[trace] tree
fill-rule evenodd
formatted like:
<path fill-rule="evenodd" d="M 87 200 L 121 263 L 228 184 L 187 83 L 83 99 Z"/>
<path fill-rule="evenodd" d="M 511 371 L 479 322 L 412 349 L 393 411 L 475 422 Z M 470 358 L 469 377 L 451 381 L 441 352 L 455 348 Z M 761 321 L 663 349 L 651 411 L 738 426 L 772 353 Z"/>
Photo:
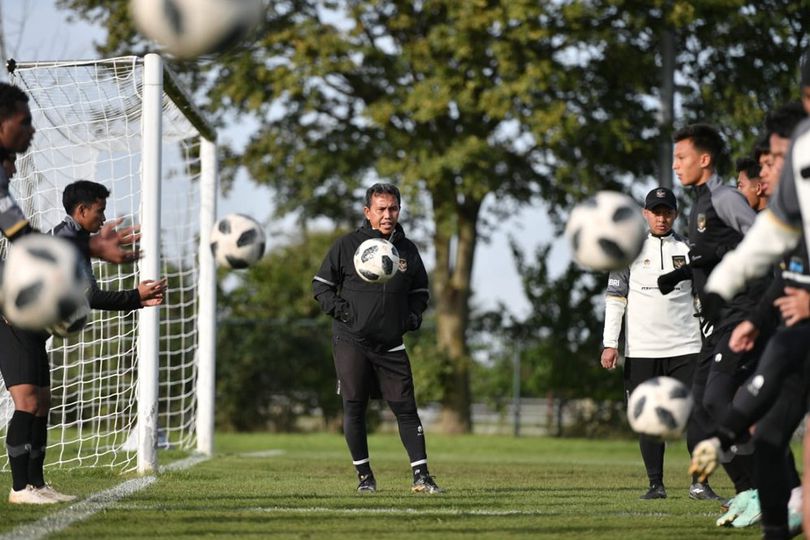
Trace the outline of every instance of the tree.
<path fill-rule="evenodd" d="M 736 151 L 754 140 L 749 128 L 761 122 L 761 110 L 792 94 L 798 54 L 806 45 L 807 11 L 789 0 L 711 2 L 610 0 L 548 2 L 480 0 L 353 0 L 339 1 L 293 0 L 268 4 L 266 25 L 251 44 L 207 64 L 177 64 L 221 119 L 255 119 L 259 125 L 244 151 L 225 162 L 232 168 L 244 166 L 256 182 L 273 186 L 279 213 L 297 213 L 302 220 L 325 216 L 346 224 L 357 212 L 357 189 L 377 177 L 399 183 L 413 216 L 427 219 L 435 255 L 434 281 L 438 358 L 444 363 L 441 395 L 446 430 L 470 430 L 470 357 L 467 339 L 472 266 L 478 240 L 511 210 L 542 199 L 557 222 L 572 202 L 599 188 L 618 188 L 634 179 L 652 181 L 658 144 L 669 128 L 658 124 L 659 36 L 670 30 L 676 34 L 676 73 L 685 121 L 700 119 L 721 123 Z M 125 1 L 60 0 L 61 5 L 109 29 L 108 41 L 98 49 L 106 55 L 145 50 L 126 18 Z"/>
<path fill-rule="evenodd" d="M 217 422 L 220 427 L 243 430 L 274 428 L 279 431 L 291 431 L 298 416 L 320 409 L 326 426 L 337 416 L 340 401 L 335 398 L 335 375 L 331 360 L 330 324 L 326 317 L 320 317 L 320 310 L 311 293 L 312 268 L 318 267 L 336 233 L 307 233 L 284 246 L 278 246 L 259 262 L 244 273 L 236 287 L 220 293 L 217 345 Z"/>

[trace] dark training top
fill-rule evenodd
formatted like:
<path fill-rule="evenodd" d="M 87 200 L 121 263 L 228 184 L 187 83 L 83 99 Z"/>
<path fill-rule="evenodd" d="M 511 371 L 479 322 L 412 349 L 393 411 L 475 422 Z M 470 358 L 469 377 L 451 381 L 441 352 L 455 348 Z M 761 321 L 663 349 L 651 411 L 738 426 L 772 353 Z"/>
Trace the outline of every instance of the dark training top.
<path fill-rule="evenodd" d="M 367 220 L 360 228 L 336 240 L 332 246 L 312 282 L 313 295 L 325 313 L 333 317 L 333 333 L 378 351 L 387 351 L 402 346 L 402 336 L 409 329 L 408 325 L 411 314 L 421 317 L 427 306 L 429 298 L 428 277 L 416 245 L 406 237 L 399 223 L 389 239 L 398 251 L 400 259 L 399 271 L 384 284 L 367 283 L 356 274 L 353 258 L 356 250 L 362 242 L 371 238 L 384 238 L 380 231 L 373 229 Z"/>

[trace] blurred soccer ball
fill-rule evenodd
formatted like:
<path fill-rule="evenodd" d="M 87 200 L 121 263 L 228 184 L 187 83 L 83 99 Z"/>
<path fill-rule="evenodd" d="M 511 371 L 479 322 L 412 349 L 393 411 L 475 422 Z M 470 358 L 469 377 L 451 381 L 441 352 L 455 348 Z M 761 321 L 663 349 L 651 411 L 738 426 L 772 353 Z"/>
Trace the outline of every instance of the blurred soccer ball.
<path fill-rule="evenodd" d="M 399 254 L 394 245 L 388 241 L 380 238 L 374 238 L 363 241 L 354 253 L 354 264 L 358 276 L 365 281 L 373 283 L 384 283 L 391 279 L 398 272 L 399 262 Z"/>
<path fill-rule="evenodd" d="M 89 312 L 86 295 L 89 283 L 82 265 L 80 254 L 74 246 L 66 240 L 46 235 L 31 234 L 10 245 L 9 252 L 3 271 L 3 313 L 7 320 L 14 325 L 24 329 L 41 330 L 65 326 L 65 331 L 76 331 L 83 326 Z"/>
<path fill-rule="evenodd" d="M 83 296 L 84 300 L 73 313 L 72 313 L 65 319 L 52 326 L 45 329 L 50 333 L 62 337 L 66 337 L 74 333 L 81 331 L 86 325 L 90 317 L 91 309 L 85 293 Z"/>
<path fill-rule="evenodd" d="M 648 229 L 640 207 L 632 198 L 621 193 L 609 191 L 600 191 L 593 197 L 577 205 L 572 211 L 565 229 L 565 235 L 570 244 L 575 261 L 585 268 L 597 271 L 610 271 L 628 267 L 640 253 Z"/>
<path fill-rule="evenodd" d="M 692 408 L 693 402 L 689 389 L 678 380 L 670 377 L 661 376 L 650 379 L 638 385 L 631 395 L 628 402 L 628 418 L 631 428 L 639 433 L 662 438 L 678 438 L 685 428 Z"/>
<path fill-rule="evenodd" d="M 164 47 L 166 51 L 179 58 L 190 59 L 203 55 L 225 50 L 242 39 L 259 19 L 261 14 L 261 0 L 130 0 L 130 10 L 135 23 L 141 33 Z"/>
<path fill-rule="evenodd" d="M 240 269 L 245 268 L 255 263 L 263 256 L 265 249 L 265 236 L 261 225 L 253 218 L 240 214 L 229 214 L 218 221 L 211 232 L 210 245 L 216 262 L 219 266 L 232 269 Z"/>

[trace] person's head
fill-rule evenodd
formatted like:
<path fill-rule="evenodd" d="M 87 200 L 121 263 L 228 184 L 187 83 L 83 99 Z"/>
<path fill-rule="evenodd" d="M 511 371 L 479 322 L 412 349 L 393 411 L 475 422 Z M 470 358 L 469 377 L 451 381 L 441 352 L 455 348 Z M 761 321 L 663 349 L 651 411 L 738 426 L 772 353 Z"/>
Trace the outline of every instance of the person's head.
<path fill-rule="evenodd" d="M 645 198 L 645 205 L 643 210 L 643 214 L 649 226 L 651 233 L 656 236 L 662 236 L 670 233 L 677 215 L 677 201 L 673 192 L 667 188 L 663 187 L 659 187 L 650 191 Z"/>
<path fill-rule="evenodd" d="M 691 186 L 703 184 L 720 168 L 725 149 L 725 144 L 720 134 L 714 127 L 707 124 L 697 123 L 682 128 L 674 133 L 673 138 L 675 145 L 674 150 L 673 169 L 683 186 Z"/>
<path fill-rule="evenodd" d="M 109 190 L 101 184 L 86 180 L 80 180 L 68 185 L 63 192 L 63 205 L 65 210 L 83 230 L 92 233 L 99 232 L 105 221 L 106 201 L 110 194 Z"/>
<path fill-rule="evenodd" d="M 7 152 L 0 154 L 0 165 L 2 165 L 4 171 L 6 176 L 9 180 L 13 178 L 17 171 L 16 164 L 16 153 L 12 152 Z"/>
<path fill-rule="evenodd" d="M 772 165 L 772 158 L 770 152 L 769 136 L 764 133 L 756 142 L 753 151 L 753 157 L 759 166 L 760 168 L 760 183 L 763 184 L 763 189 L 766 189 L 767 178 L 769 178 L 769 171 Z"/>
<path fill-rule="evenodd" d="M 791 102 L 771 111 L 766 118 L 765 125 L 769 140 L 769 148 L 771 160 L 771 165 L 767 172 L 768 176 L 764 179 L 766 183 L 766 195 L 771 196 L 777 187 L 784 163 L 784 159 L 787 152 L 792 134 L 796 127 L 807 115 L 801 103 L 797 102 Z"/>
<path fill-rule="evenodd" d="M 800 88 L 802 105 L 807 114 L 810 114 L 810 48 L 803 53 L 800 64 Z"/>
<path fill-rule="evenodd" d="M 400 192 L 397 187 L 392 184 L 382 183 L 376 183 L 366 190 L 364 205 L 364 215 L 369 221 L 373 229 L 377 229 L 384 235 L 388 236 L 393 232 L 398 222 L 400 212 L 401 202 Z"/>
<path fill-rule="evenodd" d="M 760 180 L 760 167 L 753 157 L 746 157 L 737 158 L 735 163 L 735 167 L 737 174 L 737 189 L 743 194 L 751 208 L 758 211 L 764 208 L 767 204 L 767 198 L 764 193 L 764 189 L 763 184 Z"/>
<path fill-rule="evenodd" d="M 35 132 L 32 122 L 31 114 L 28 104 L 28 96 L 18 87 L 5 83 L 0 82 L 0 148 L 8 152 L 22 153 L 26 151 L 29 147 Z"/>

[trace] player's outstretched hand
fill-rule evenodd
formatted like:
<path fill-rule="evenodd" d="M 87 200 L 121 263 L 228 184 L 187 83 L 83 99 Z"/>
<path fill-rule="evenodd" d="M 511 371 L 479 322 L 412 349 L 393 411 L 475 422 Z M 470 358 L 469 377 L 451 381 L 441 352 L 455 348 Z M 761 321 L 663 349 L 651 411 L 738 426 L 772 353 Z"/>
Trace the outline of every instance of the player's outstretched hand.
<path fill-rule="evenodd" d="M 142 307 L 159 306 L 164 302 L 166 287 L 167 289 L 167 278 L 163 278 L 159 280 L 145 280 L 138 284 L 138 289 Z"/>
<path fill-rule="evenodd" d="M 96 257 L 108 262 L 116 264 L 130 263 L 138 260 L 143 254 L 137 249 L 126 249 L 122 246 L 135 245 L 140 238 L 140 225 L 130 226 L 118 230 L 115 228 L 123 222 L 123 218 L 118 218 L 105 224 L 98 234 L 91 236 L 89 246 L 91 256 Z"/>
<path fill-rule="evenodd" d="M 729 348 L 736 353 L 746 352 L 752 350 L 759 334 L 759 328 L 750 321 L 746 320 L 739 323 L 734 329 L 729 339 Z"/>
<path fill-rule="evenodd" d="M 717 467 L 720 459 L 721 451 L 721 445 L 720 440 L 716 437 L 700 441 L 695 447 L 692 453 L 692 458 L 688 473 L 692 475 L 698 475 L 698 481 L 704 483 Z"/>

